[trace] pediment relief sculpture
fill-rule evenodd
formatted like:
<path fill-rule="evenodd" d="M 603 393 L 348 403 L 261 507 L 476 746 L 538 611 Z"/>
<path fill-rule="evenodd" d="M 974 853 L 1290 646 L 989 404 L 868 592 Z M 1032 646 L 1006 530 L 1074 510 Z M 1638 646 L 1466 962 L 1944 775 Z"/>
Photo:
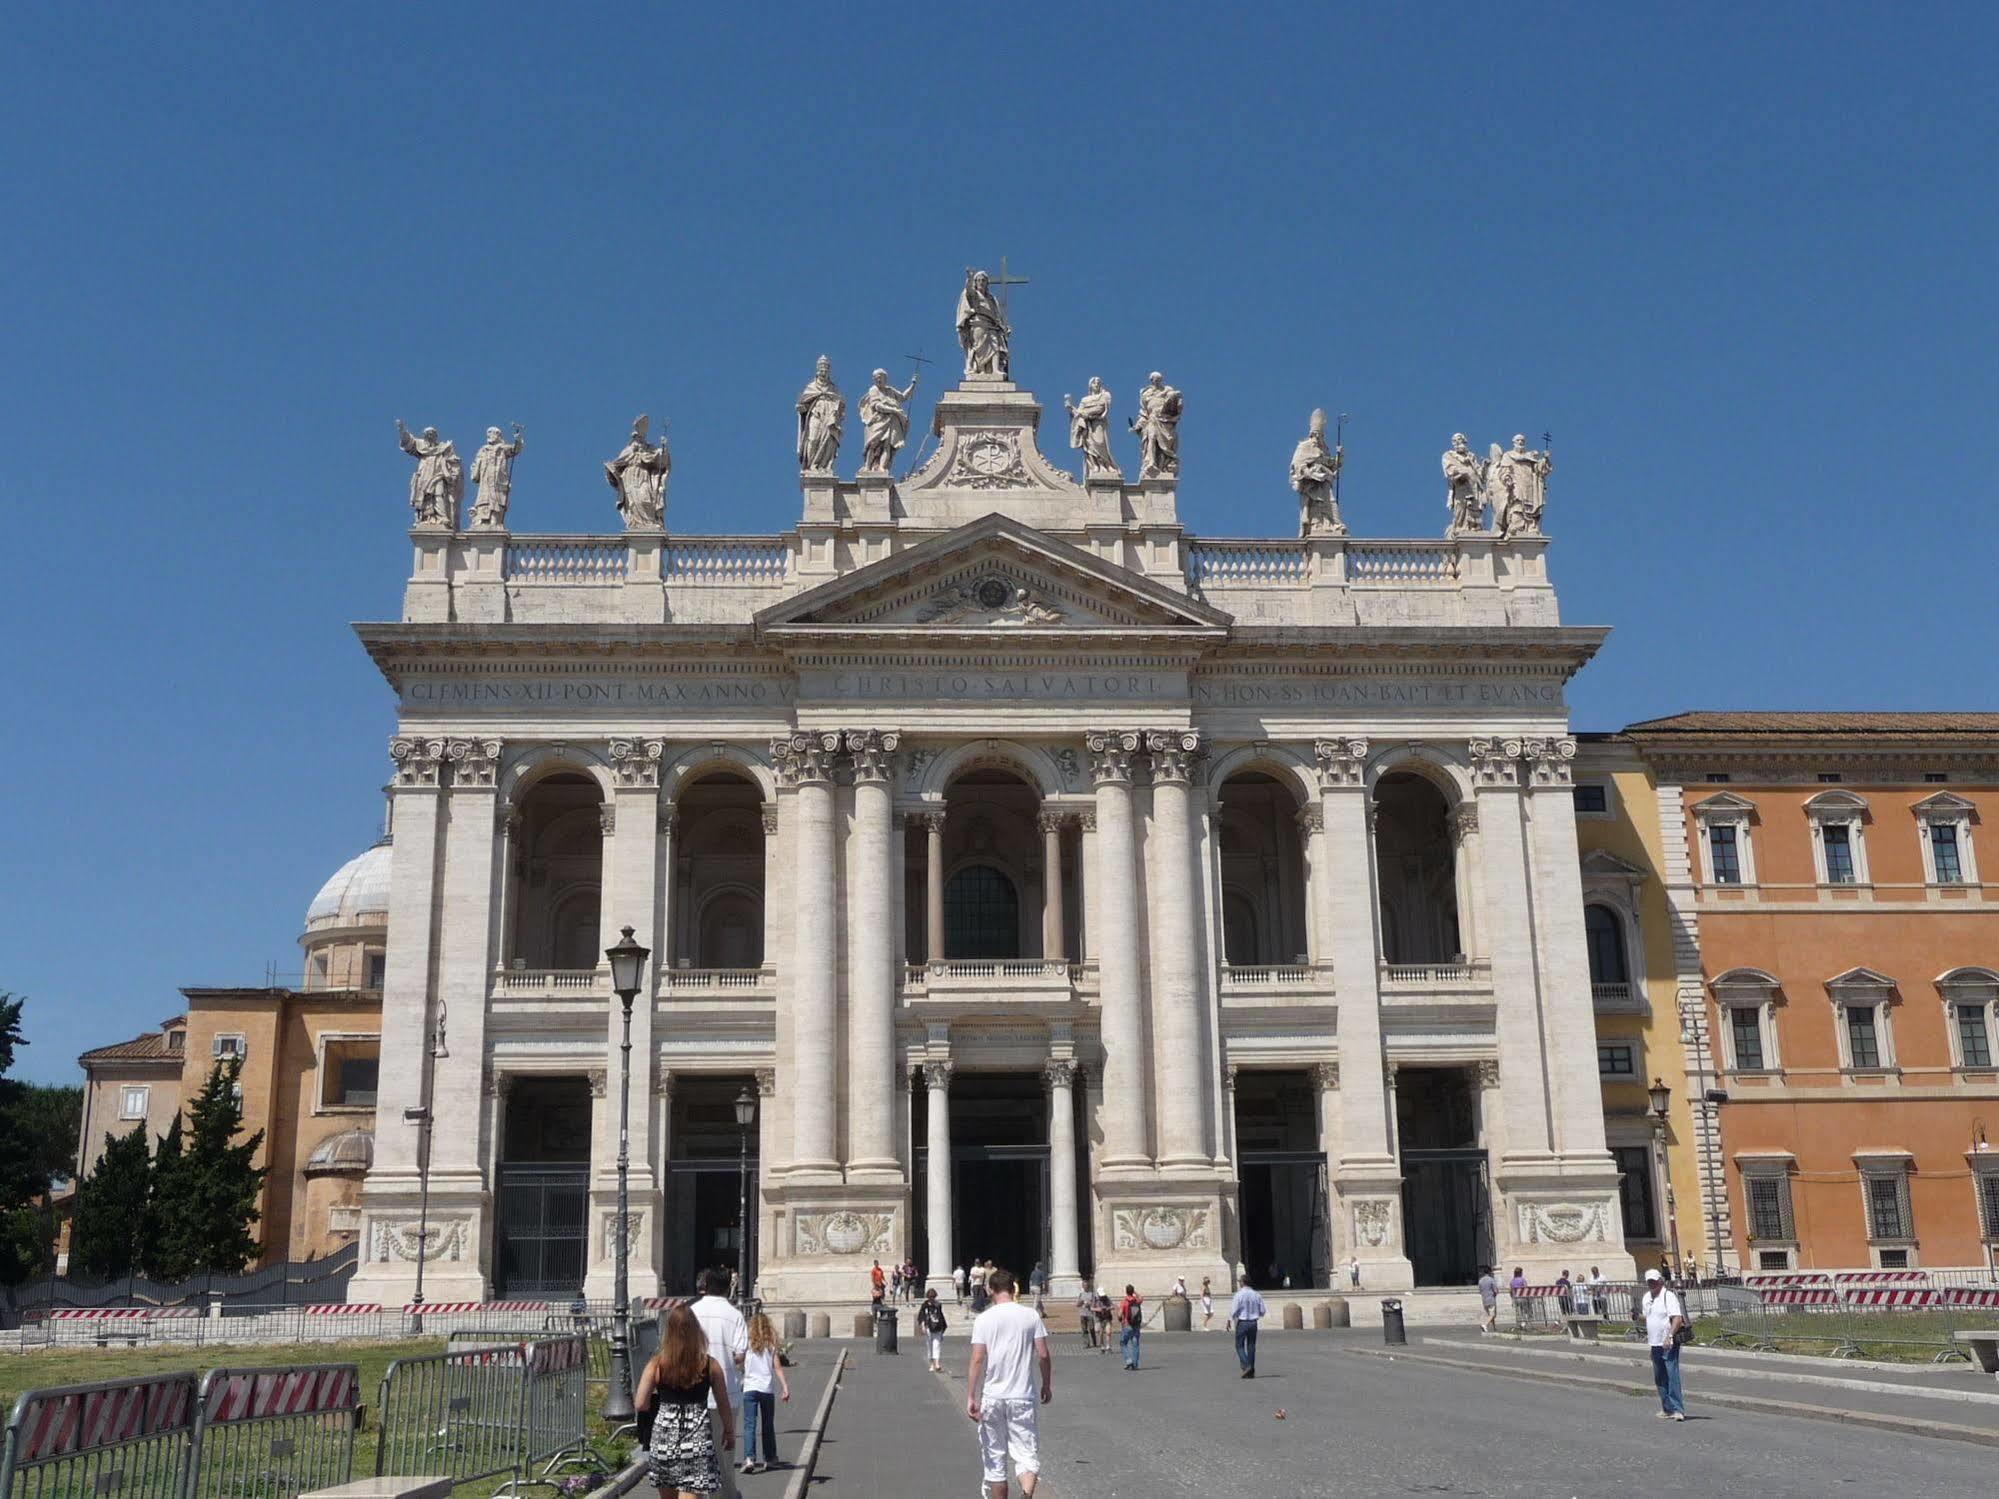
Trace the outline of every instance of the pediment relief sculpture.
<path fill-rule="evenodd" d="M 1033 591 L 1000 573 L 986 573 L 962 583 L 947 586 L 914 613 L 914 621 L 941 624 L 970 624 L 1006 627 L 1062 624 L 1069 618 L 1065 611 L 1046 602 Z"/>

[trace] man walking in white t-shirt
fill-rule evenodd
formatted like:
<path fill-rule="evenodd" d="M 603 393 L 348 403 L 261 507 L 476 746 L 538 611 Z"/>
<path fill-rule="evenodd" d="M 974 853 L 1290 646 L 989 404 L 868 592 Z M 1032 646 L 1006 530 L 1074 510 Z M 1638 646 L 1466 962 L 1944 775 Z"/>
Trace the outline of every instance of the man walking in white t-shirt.
<path fill-rule="evenodd" d="M 1661 1402 L 1660 1419 L 1685 1421 L 1681 1387 L 1679 1331 L 1686 1323 L 1684 1306 L 1677 1294 L 1665 1286 L 1659 1271 L 1655 1269 L 1646 1271 L 1646 1292 L 1637 1310 L 1646 1327 L 1655 1379 Z"/>
<path fill-rule="evenodd" d="M 698 1286 L 704 1294 L 690 1306 L 705 1335 L 709 1355 L 723 1370 L 731 1410 L 741 1410 L 743 1369 L 749 1346 L 747 1325 L 739 1310 L 726 1299 L 730 1273 L 712 1268 L 701 1273 Z M 721 1493 L 731 1499 L 739 1494 L 735 1464 L 722 1439 L 723 1427 L 711 1393 L 709 1416 L 722 1479 Z"/>
<path fill-rule="evenodd" d="M 1023 1496 L 1034 1494 L 1039 1473 L 1037 1407 L 1030 1370 L 1030 1354 L 1039 1376 L 1039 1404 L 1052 1401 L 1052 1362 L 1042 1319 L 1032 1308 L 1014 1302 L 1015 1278 L 1005 1269 L 994 1269 L 986 1279 L 994 1303 L 976 1317 L 971 1330 L 972 1357 L 967 1378 L 967 1416 L 977 1424 L 985 1489 L 991 1499 L 1008 1499 L 1007 1461 L 1010 1455 Z"/>

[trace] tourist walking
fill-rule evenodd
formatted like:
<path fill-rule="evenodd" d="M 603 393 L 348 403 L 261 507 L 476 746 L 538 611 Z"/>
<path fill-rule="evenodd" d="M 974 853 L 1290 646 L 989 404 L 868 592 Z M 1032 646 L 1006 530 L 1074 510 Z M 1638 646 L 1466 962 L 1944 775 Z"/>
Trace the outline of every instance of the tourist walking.
<path fill-rule="evenodd" d="M 731 1451 L 735 1443 L 734 1410 L 722 1361 L 710 1355 L 701 1323 L 688 1305 L 680 1304 L 668 1311 L 659 1352 L 645 1365 L 633 1400 L 637 1409 L 654 1411 L 648 1454 L 649 1477 L 663 1499 L 688 1499 L 721 1491 L 732 1468 L 717 1455 Z M 716 1418 L 711 1424 L 710 1401 Z"/>
<path fill-rule="evenodd" d="M 1609 1315 L 1609 1284 L 1598 1266 L 1591 1266 L 1589 1286 L 1595 1314 L 1600 1317 Z"/>
<path fill-rule="evenodd" d="M 726 1403 L 721 1396 L 711 1396 L 708 1403 L 714 1450 L 726 1451 L 733 1445 L 733 1412 L 741 1407 L 742 1372 L 748 1351 L 747 1325 L 740 1311 L 726 1298 L 731 1273 L 712 1267 L 698 1277 L 702 1295 L 689 1308 L 705 1336 L 707 1349 L 722 1371 L 726 1387 Z M 734 1464 L 721 1463 L 721 1492 L 732 1499 L 738 1494 Z M 724 1430 L 730 1434 L 730 1441 L 722 1441 Z"/>
<path fill-rule="evenodd" d="M 955 1296 L 957 1301 L 961 1306 L 964 1302 L 966 1291 L 966 1273 L 965 1268 L 961 1265 L 954 1268 L 951 1273 Z"/>
<path fill-rule="evenodd" d="M 1350 1256 L 1349 1266 L 1350 1286 L 1357 1289 L 1361 1286 L 1361 1270 L 1357 1256 Z"/>
<path fill-rule="evenodd" d="M 1093 1348 L 1097 1345 L 1095 1303 L 1095 1292 L 1086 1284 L 1079 1290 L 1075 1303 L 1078 1313 L 1080 1328 L 1087 1348 Z"/>
<path fill-rule="evenodd" d="M 918 1299 L 918 1273 L 913 1258 L 905 1258 L 902 1268 L 905 1300 L 914 1304 Z"/>
<path fill-rule="evenodd" d="M 1254 1288 L 1246 1286 L 1236 1292 L 1231 1304 L 1228 1321 L 1235 1334 L 1235 1348 L 1243 1379 L 1255 1379 L 1256 1350 L 1259 1322 L 1268 1312 L 1264 1301 Z"/>
<path fill-rule="evenodd" d="M 996 1268 L 988 1278 L 993 1304 L 975 1319 L 971 1333 L 971 1359 L 967 1377 L 967 1415 L 977 1426 L 985 1491 L 989 1499 L 1008 1499 L 1008 1458 L 1023 1495 L 1032 1496 L 1039 1478 L 1038 1413 L 1033 1376 L 1038 1373 L 1039 1405 L 1052 1401 L 1052 1363 L 1043 1320 L 1030 1308 L 1014 1302 L 1015 1280 L 1010 1272 Z"/>
<path fill-rule="evenodd" d="M 1094 1300 L 1094 1311 L 1098 1326 L 1098 1346 L 1100 1355 L 1108 1355 L 1111 1344 L 1111 1325 L 1115 1308 L 1104 1287 L 1100 1286 L 1096 1290 Z"/>
<path fill-rule="evenodd" d="M 747 1323 L 748 1346 L 743 1373 L 743 1460 L 740 1471 L 759 1474 L 776 1464 L 775 1401 L 789 1402 L 788 1382 L 781 1363 L 775 1330 L 768 1316 L 759 1311 Z M 759 1430 L 762 1436 L 762 1457 L 757 1455 Z"/>
<path fill-rule="evenodd" d="M 1119 1339 L 1124 1368 L 1129 1371 L 1139 1368 L 1140 1340 L 1144 1319 L 1144 1302 L 1132 1284 L 1128 1283 L 1123 1298 L 1118 1307 Z"/>
<path fill-rule="evenodd" d="M 1210 1330 L 1214 1311 L 1213 1298 L 1210 1277 L 1203 1276 L 1200 1298 L 1202 1313 L 1202 1331 Z"/>
<path fill-rule="evenodd" d="M 1637 1310 L 1645 1325 L 1655 1380 L 1661 1403 L 1660 1419 L 1685 1421 L 1681 1379 L 1680 1355 L 1682 1339 L 1687 1323 L 1684 1306 L 1677 1294 L 1664 1285 L 1660 1272 L 1655 1269 L 1646 1271 L 1646 1291 Z"/>
<path fill-rule="evenodd" d="M 901 1264 L 898 1262 L 889 1269 L 889 1298 L 891 1302 L 897 1302 L 901 1300 L 903 1282 Z"/>
<path fill-rule="evenodd" d="M 1481 1333 L 1486 1334 L 1496 1334 L 1497 1312 L 1497 1284 L 1495 1275 L 1491 1267 L 1483 1267 L 1477 1284 L 1482 1307 Z"/>
<path fill-rule="evenodd" d="M 869 1274 L 871 1289 L 871 1298 L 878 1310 L 884 1298 L 886 1283 L 885 1273 L 877 1258 L 873 1263 Z"/>
<path fill-rule="evenodd" d="M 929 1370 L 934 1373 L 942 1371 L 943 1336 L 948 1324 L 935 1288 L 929 1288 L 916 1314 L 917 1325 L 925 1336 Z"/>

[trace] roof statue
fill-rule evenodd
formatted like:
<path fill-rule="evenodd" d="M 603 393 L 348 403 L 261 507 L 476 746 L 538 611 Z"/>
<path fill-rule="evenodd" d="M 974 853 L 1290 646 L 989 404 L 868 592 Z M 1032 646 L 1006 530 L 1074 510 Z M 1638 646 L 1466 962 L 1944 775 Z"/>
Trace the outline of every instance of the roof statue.
<path fill-rule="evenodd" d="M 472 529 L 504 529 L 511 486 L 511 473 L 513 462 L 524 448 L 523 428 L 514 422 L 512 442 L 503 440 L 500 427 L 490 425 L 486 432 L 486 441 L 475 455 L 471 475 L 478 488 L 470 519 Z"/>
<path fill-rule="evenodd" d="M 991 278 L 986 271 L 968 269 L 955 320 L 959 343 L 965 352 L 964 374 L 967 379 L 1006 380 L 1010 378 L 1010 331 L 1003 309 L 991 290 Z"/>
<path fill-rule="evenodd" d="M 1138 398 L 1138 414 L 1129 424 L 1140 440 L 1140 479 L 1172 478 L 1178 475 L 1180 466 L 1178 428 L 1184 405 L 1181 391 L 1166 384 L 1160 371 L 1152 371 Z"/>
<path fill-rule="evenodd" d="M 1503 538 L 1542 535 L 1541 520 L 1546 500 L 1546 479 L 1552 468 L 1552 452 L 1528 450 L 1525 435 L 1515 434 L 1510 449 L 1496 454 L 1489 467 L 1488 483 L 1493 491 L 1496 527 Z"/>
<path fill-rule="evenodd" d="M 410 482 L 410 504 L 417 526 L 457 530 L 459 505 L 463 492 L 463 472 L 461 460 L 452 442 L 441 439 L 435 427 L 425 427 L 420 435 L 413 437 L 399 417 L 396 422 L 399 446 L 418 461 Z"/>
<path fill-rule="evenodd" d="M 1344 536 L 1348 531 L 1340 516 L 1335 490 L 1335 482 L 1343 462 L 1343 452 L 1340 448 L 1329 449 L 1325 442 L 1326 414 L 1322 408 L 1311 412 L 1307 436 L 1297 444 L 1291 459 L 1289 473 L 1291 485 L 1300 497 L 1300 536 Z"/>
<path fill-rule="evenodd" d="M 842 440 L 846 401 L 833 383 L 829 356 L 821 355 L 817 361 L 814 374 L 797 399 L 797 456 L 801 472 L 823 473 L 833 471 Z"/>
<path fill-rule="evenodd" d="M 617 495 L 617 508 L 628 531 L 663 530 L 666 484 L 672 463 L 664 435 L 656 447 L 647 441 L 648 416 L 642 413 L 634 422 L 630 438 L 618 455 L 604 465 L 607 481 Z"/>
<path fill-rule="evenodd" d="M 1104 387 L 1101 378 L 1093 376 L 1089 379 L 1086 393 L 1080 402 L 1065 394 L 1064 405 L 1070 416 L 1070 446 L 1083 452 L 1085 478 L 1121 478 L 1121 472 L 1110 450 L 1109 437 L 1109 415 L 1113 397 Z"/>
<path fill-rule="evenodd" d="M 897 451 L 906 443 L 910 424 L 907 405 L 916 390 L 917 378 L 913 373 L 906 389 L 898 390 L 890 384 L 887 372 L 878 368 L 873 372 L 871 386 L 859 401 L 858 411 L 864 425 L 864 445 L 861 471 L 865 473 L 887 473 Z"/>
<path fill-rule="evenodd" d="M 1447 485 L 1447 507 L 1450 517 L 1445 534 L 1447 538 L 1480 532 L 1483 528 L 1488 463 L 1472 452 L 1464 433 L 1453 433 L 1450 448 L 1442 455 L 1441 466 Z"/>

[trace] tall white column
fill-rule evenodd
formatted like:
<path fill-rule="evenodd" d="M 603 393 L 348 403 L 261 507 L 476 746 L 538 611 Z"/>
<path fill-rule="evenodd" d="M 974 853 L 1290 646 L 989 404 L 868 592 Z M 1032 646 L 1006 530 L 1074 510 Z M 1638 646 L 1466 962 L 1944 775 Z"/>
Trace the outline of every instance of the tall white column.
<path fill-rule="evenodd" d="M 952 1156 L 949 1091 L 952 1068 L 948 1061 L 925 1062 L 922 1070 L 926 1089 L 926 1212 L 927 1242 L 926 1287 L 939 1289 L 940 1295 L 950 1294 L 953 1263 L 952 1196 Z"/>
<path fill-rule="evenodd" d="M 1316 965 L 1326 962 L 1326 950 L 1322 919 L 1323 885 L 1327 876 L 1325 849 L 1323 806 L 1315 804 L 1302 809 L 1294 816 L 1300 835 L 1305 893 L 1304 904 L 1305 915 L 1303 939 L 1308 963 Z"/>
<path fill-rule="evenodd" d="M 442 805 L 442 864 L 437 941 L 437 1025 L 443 1029 L 443 1056 L 435 1057 L 431 1105 L 436 1123 L 431 1144 L 431 1186 L 477 1193 L 487 1189 L 477 1130 L 451 1128 L 452 1121 L 478 1119 L 484 1090 L 486 1012 L 495 961 L 491 948 L 490 908 L 499 871 L 499 846 L 505 827 L 496 821 L 496 783 L 501 744 L 495 739 L 452 739 L 446 745 L 450 784 Z"/>
<path fill-rule="evenodd" d="M 944 959 L 943 840 L 945 813 L 939 810 L 919 814 L 926 834 L 926 901 L 925 906 L 926 936 L 925 963 L 935 963 Z"/>
<path fill-rule="evenodd" d="M 1043 1069 L 1049 1096 L 1051 1254 L 1051 1290 L 1057 1295 L 1073 1295 L 1080 1287 L 1080 1263 L 1078 1247 L 1076 1153 L 1074 1091 L 1075 1066 L 1070 1060 L 1050 1060 Z"/>
<path fill-rule="evenodd" d="M 1048 961 L 1062 961 L 1066 954 L 1063 911 L 1061 838 L 1064 816 L 1057 813 L 1042 812 L 1037 819 L 1043 842 L 1044 894 L 1042 914 L 1042 957 Z"/>
<path fill-rule="evenodd" d="M 1159 1037 L 1159 1164 L 1166 1169 L 1212 1164 L 1207 1117 L 1208 1070 L 1197 935 L 1200 884 L 1192 859 L 1190 779 L 1193 761 L 1200 753 L 1200 735 L 1192 730 L 1151 731 L 1146 736 L 1153 769 L 1153 834 L 1158 841 L 1158 881 L 1150 893 L 1163 915 L 1154 932 L 1152 979 L 1155 1024 Z"/>
<path fill-rule="evenodd" d="M 1484 956 L 1479 915 L 1483 887 L 1478 875 L 1480 859 L 1477 806 L 1466 804 L 1454 808 L 1450 816 L 1460 949 L 1468 962 Z"/>
<path fill-rule="evenodd" d="M 1149 1165 L 1145 1122 L 1147 1071 L 1140 980 L 1141 925 L 1135 897 L 1136 839 L 1130 779 L 1130 756 L 1139 748 L 1140 735 L 1129 731 L 1092 731 L 1087 738 L 1095 782 L 1097 855 L 1090 901 L 1090 926 L 1097 934 L 1100 975 L 1100 1032 L 1104 1055 L 1101 1165 L 1106 1171 Z"/>
<path fill-rule="evenodd" d="M 895 1075 L 894 1068 L 895 927 L 891 908 L 893 871 L 891 773 L 898 736 L 893 732 L 849 730 L 844 737 L 854 768 L 853 862 L 848 886 L 849 910 L 848 1156 L 850 1172 L 902 1176 L 894 1142 Z"/>
<path fill-rule="evenodd" d="M 390 746 L 395 765 L 390 904 L 392 937 L 387 946 L 383 989 L 379 1125 L 367 1192 L 406 1182 L 414 1194 L 418 1155 L 416 1126 L 405 1121 L 404 1110 L 425 1102 L 434 999 L 431 989 L 433 950 L 437 934 L 440 809 L 445 740 L 398 736 Z"/>
<path fill-rule="evenodd" d="M 794 948 L 790 963 L 793 1055 L 796 1094 L 792 1101 L 794 1173 L 837 1173 L 838 946 L 835 813 L 832 764 L 841 740 L 837 732 L 798 733 L 773 745 L 773 752 L 797 787 L 793 802 L 797 825 L 794 883 Z"/>

